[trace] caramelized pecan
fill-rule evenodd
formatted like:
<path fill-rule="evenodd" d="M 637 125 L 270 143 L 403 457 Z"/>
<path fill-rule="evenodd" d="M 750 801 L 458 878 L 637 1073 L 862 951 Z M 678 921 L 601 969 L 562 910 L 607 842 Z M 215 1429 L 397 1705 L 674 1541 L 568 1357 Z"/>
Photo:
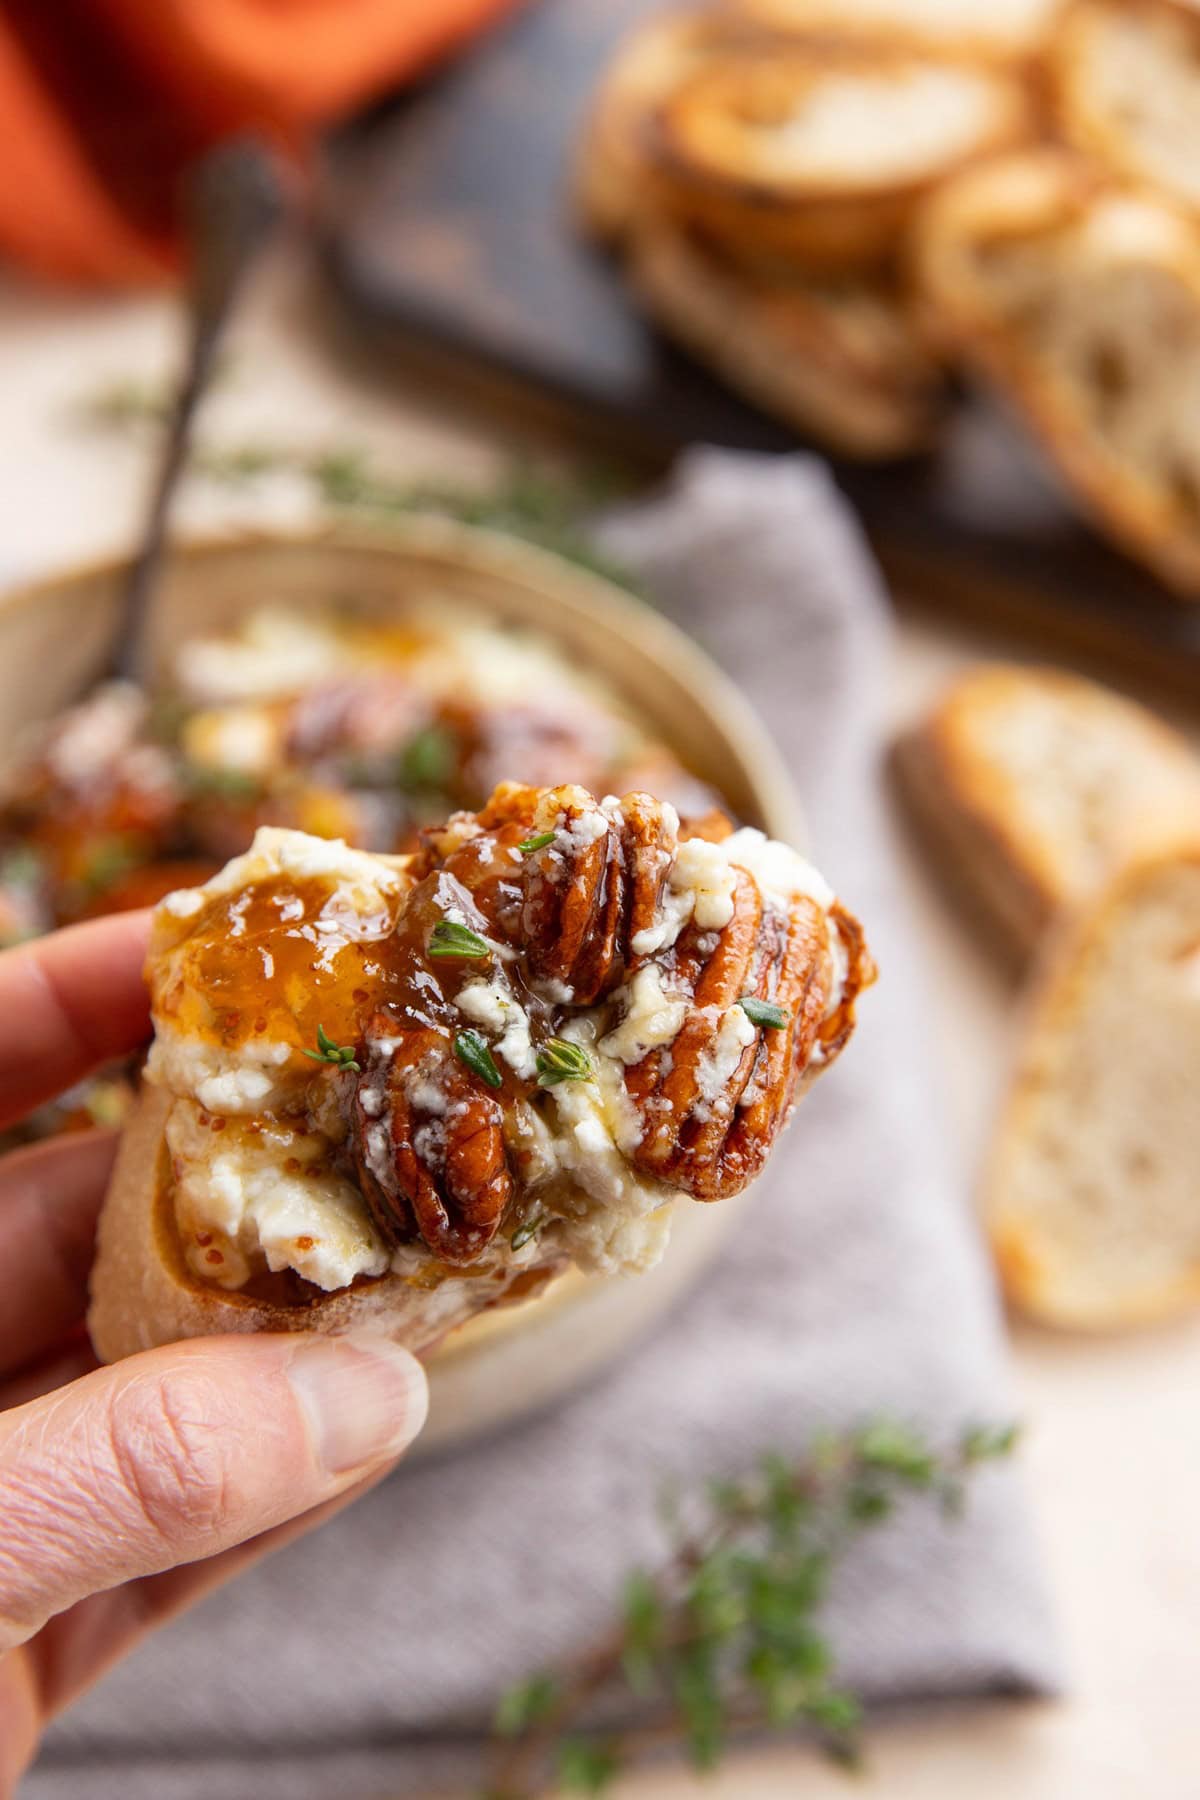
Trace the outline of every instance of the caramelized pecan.
<path fill-rule="evenodd" d="M 515 853 L 518 843 L 550 840 L 518 858 L 520 904 L 496 922 L 514 946 L 524 952 L 533 980 L 569 995 L 573 1005 L 588 1006 L 617 985 L 625 968 L 637 965 L 630 941 L 654 920 L 676 848 L 674 812 L 646 794 L 627 794 L 619 810 L 605 811 L 585 790 L 571 785 L 545 791 L 503 783 L 479 815 L 456 815 L 447 825 L 424 835 L 418 875 L 438 864 L 454 871 L 480 865 L 479 837 L 488 835 L 502 853 Z"/>
<path fill-rule="evenodd" d="M 504 1141 L 504 1108 L 457 1062 L 450 1040 L 436 1031 L 416 1029 L 395 1033 L 394 1022 L 381 1015 L 370 1021 L 367 1042 L 375 1041 L 354 1096 L 356 1154 L 361 1185 L 374 1221 L 387 1242 L 396 1245 L 418 1235 L 439 1260 L 452 1265 L 474 1261 L 494 1238 L 514 1188 Z"/>
<path fill-rule="evenodd" d="M 792 1109 L 803 1081 L 834 1058 L 851 1034 L 856 996 L 875 974 L 858 925 L 838 906 L 827 917 L 815 901 L 797 896 L 786 910 L 764 905 L 755 881 L 739 870 L 733 917 L 707 960 L 699 954 L 700 934 L 690 927 L 679 943 L 674 980 L 693 994 L 687 1019 L 667 1051 L 655 1051 L 626 1071 L 625 1084 L 644 1120 L 643 1136 L 630 1155 L 634 1164 L 703 1200 L 720 1199 L 740 1190 L 757 1175 Z M 787 1017 L 781 1026 L 756 1026 L 739 1003 L 747 997 L 777 1005 Z M 828 1009 L 836 975 L 830 931 L 837 931 L 847 967 L 838 1004 Z"/>

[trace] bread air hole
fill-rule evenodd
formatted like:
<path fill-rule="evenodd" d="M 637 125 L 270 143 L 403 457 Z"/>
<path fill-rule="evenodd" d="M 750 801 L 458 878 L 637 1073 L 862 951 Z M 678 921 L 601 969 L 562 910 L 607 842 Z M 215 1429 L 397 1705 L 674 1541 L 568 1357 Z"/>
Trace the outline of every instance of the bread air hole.
<path fill-rule="evenodd" d="M 1092 346 L 1089 357 L 1090 381 L 1105 410 L 1110 411 L 1128 395 L 1131 384 L 1131 370 L 1124 350 L 1115 343 L 1101 341 Z"/>

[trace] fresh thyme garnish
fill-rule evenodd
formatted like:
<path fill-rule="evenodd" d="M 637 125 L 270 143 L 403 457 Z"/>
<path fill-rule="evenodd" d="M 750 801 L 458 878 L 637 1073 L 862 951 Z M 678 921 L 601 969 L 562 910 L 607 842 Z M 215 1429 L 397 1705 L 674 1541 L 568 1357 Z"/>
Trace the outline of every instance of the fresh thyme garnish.
<path fill-rule="evenodd" d="M 522 856 L 527 856 L 547 846 L 553 842 L 557 834 L 553 831 L 549 831 L 528 838 L 516 846 Z"/>
<path fill-rule="evenodd" d="M 588 1053 L 580 1046 L 558 1037 L 547 1041 L 537 1054 L 538 1085 L 546 1089 L 565 1081 L 588 1079 L 593 1071 Z"/>
<path fill-rule="evenodd" d="M 455 1035 L 453 1043 L 455 1053 L 463 1064 L 493 1089 L 501 1088 L 503 1080 L 486 1041 L 478 1031 L 466 1030 Z"/>
<path fill-rule="evenodd" d="M 510 1240 L 510 1246 L 513 1251 L 518 1251 L 538 1235 L 547 1222 L 548 1215 L 538 1210 L 529 1216 L 514 1232 Z"/>
<path fill-rule="evenodd" d="M 428 954 L 434 958 L 455 958 L 486 959 L 492 955 L 491 947 L 483 937 L 463 924 L 444 919 L 437 922 L 431 931 L 428 943 Z"/>
<path fill-rule="evenodd" d="M 431 725 L 418 732 L 405 746 L 398 761 L 396 777 L 399 786 L 408 791 L 442 790 L 447 783 L 454 768 L 455 746 L 450 734 L 440 726 Z"/>
<path fill-rule="evenodd" d="M 740 997 L 739 1004 L 752 1022 L 757 1025 L 772 1029 L 784 1028 L 789 1022 L 790 1016 L 788 1011 L 774 1003 L 749 995 Z"/>
<path fill-rule="evenodd" d="M 490 1800 L 530 1800 L 554 1781 L 569 1791 L 602 1797 L 647 1744 L 661 1745 L 664 1735 L 681 1739 L 694 1768 L 711 1771 L 735 1734 L 808 1725 L 831 1756 L 849 1764 L 859 1759 L 862 1707 L 840 1681 L 822 1617 L 839 1558 L 859 1534 L 884 1522 L 905 1495 L 925 1495 L 952 1517 L 963 1509 L 967 1478 L 981 1463 L 1010 1454 L 1017 1436 L 1014 1426 L 972 1426 L 945 1452 L 907 1425 L 884 1419 L 851 1432 L 816 1439 L 797 1461 L 773 1453 L 748 1477 L 711 1483 L 703 1500 L 675 1499 L 663 1517 L 670 1541 L 667 1559 L 656 1572 L 635 1571 L 626 1581 L 615 1626 L 574 1662 L 521 1683 L 504 1696 L 495 1715 Z M 588 1728 L 592 1705 L 601 1696 L 654 1709 L 648 1729 L 614 1733 Z"/>
<path fill-rule="evenodd" d="M 630 572 L 595 549 L 587 534 L 589 515 L 620 497 L 629 482 L 594 468 L 563 474 L 529 461 L 515 460 L 497 480 L 482 488 L 448 483 L 416 482 L 383 468 L 366 451 L 353 445 L 307 446 L 268 441 L 238 443 L 200 442 L 193 451 L 189 472 L 217 485 L 246 490 L 268 477 L 291 476 L 316 504 L 331 511 L 385 520 L 412 515 L 441 517 L 503 532 L 542 546 L 633 591 L 640 591 Z M 142 437 L 161 428 L 169 414 L 170 396 L 165 388 L 123 380 L 83 400 L 75 415 L 91 429 Z"/>
<path fill-rule="evenodd" d="M 302 1053 L 310 1059 L 329 1064 L 336 1067 L 360 1072 L 361 1064 L 356 1060 L 354 1046 L 340 1046 L 330 1039 L 323 1026 L 318 1025 L 317 1036 L 318 1049 L 303 1049 Z"/>

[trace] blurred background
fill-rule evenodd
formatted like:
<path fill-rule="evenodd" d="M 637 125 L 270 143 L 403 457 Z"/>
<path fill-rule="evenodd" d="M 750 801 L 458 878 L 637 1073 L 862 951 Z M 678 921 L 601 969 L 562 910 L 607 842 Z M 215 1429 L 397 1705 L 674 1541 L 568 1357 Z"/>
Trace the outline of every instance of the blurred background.
<path fill-rule="evenodd" d="M 0 470 L 0 614 L 31 613 L 25 585 L 138 547 L 193 328 L 220 327 L 170 515 L 179 535 L 348 523 L 386 529 L 431 512 L 506 530 L 608 571 L 589 534 L 600 509 L 651 494 L 689 444 L 822 457 L 880 561 L 894 623 L 878 736 L 885 773 L 885 842 L 910 920 L 940 1074 L 939 1125 L 979 1205 L 1005 1298 L 1025 1475 L 1069 1671 L 1061 1697 L 904 1710 L 873 1732 L 868 1787 L 897 1800 L 1018 1793 L 1035 1800 L 1132 1795 L 1193 1796 L 1198 1774 L 1190 1680 L 1200 1599 L 1198 1424 L 1200 1251 L 1200 851 L 1200 7 L 1164 0 L 750 0 L 668 9 L 640 0 L 6 0 L 0 8 Z M 19 666 L 31 703 L 0 722 L 10 790 L 0 813 L 0 926 L 9 942 L 87 911 L 151 898 L 163 840 L 137 840 L 108 783 L 84 803 L 48 776 L 35 669 L 57 654 L 50 643 Z M 844 1779 L 796 1741 L 733 1752 L 702 1790 L 724 1800 L 842 1792 Z M 672 1761 L 620 1786 L 631 1797 L 700 1791 Z M 119 1114 L 121 1080 L 66 1107 L 68 1125 Z M 246 194 L 266 166 L 275 199 L 258 213 Z M 10 698 L 25 627 L 9 625 Z"/>

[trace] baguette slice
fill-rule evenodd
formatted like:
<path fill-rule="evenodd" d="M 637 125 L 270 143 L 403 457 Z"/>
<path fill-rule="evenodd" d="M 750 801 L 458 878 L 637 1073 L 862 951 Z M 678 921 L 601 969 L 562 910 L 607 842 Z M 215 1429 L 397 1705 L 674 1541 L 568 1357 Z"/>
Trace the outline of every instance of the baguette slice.
<path fill-rule="evenodd" d="M 970 61 L 924 56 L 844 42 L 817 43 L 799 39 L 728 48 L 668 90 L 654 114 L 648 136 L 650 198 L 664 214 L 697 227 L 738 253 L 782 251 L 808 268 L 841 271 L 875 266 L 890 259 L 918 200 L 955 171 L 1028 138 L 1031 127 L 1025 88 L 1004 72 Z"/>
<path fill-rule="evenodd" d="M 1046 970 L 1010 1102 L 995 1145 L 986 1195 L 987 1218 L 1005 1287 L 1014 1303 L 1041 1320 L 1062 1327 L 1100 1331 L 1164 1318 L 1200 1301 L 1200 840 L 1156 852 L 1123 869 L 1059 945 Z"/>
<path fill-rule="evenodd" d="M 578 210 L 586 229 L 602 241 L 619 242 L 625 237 L 644 206 L 645 124 L 661 101 L 690 74 L 716 60 L 737 35 L 736 23 L 716 13 L 700 11 L 684 13 L 672 12 L 645 20 L 623 39 L 607 69 L 592 106 L 580 143 L 576 160 L 575 187 Z"/>
<path fill-rule="evenodd" d="M 1134 851 L 1148 822 L 1172 821 L 1200 832 L 1200 761 L 1186 740 L 1136 703 L 1082 677 L 1053 669 L 994 664 L 971 669 L 958 679 L 926 717 L 897 743 L 897 771 L 925 829 L 971 903 L 996 925 L 1019 956 L 1029 955 L 1056 917 L 1089 899 L 1118 863 Z"/>
<path fill-rule="evenodd" d="M 1023 417 L 1077 498 L 1101 528 L 1183 597 L 1200 598 L 1200 226 L 1176 206 L 1145 191 L 1125 188 L 1103 170 L 1066 151 L 1047 149 L 969 171 L 936 195 L 924 210 L 915 233 L 915 273 L 933 331 L 947 354 L 958 354 Z"/>
<path fill-rule="evenodd" d="M 1066 139 L 1122 175 L 1142 183 L 1200 212 L 1200 10 L 1182 0 L 1078 0 L 1068 11 L 1053 41 L 1049 62 L 1059 124 Z"/>
<path fill-rule="evenodd" d="M 1000 60 L 1023 59 L 1036 53 L 1062 0 L 992 0 L 986 7 L 977 0 L 730 0 L 734 10 L 748 20 L 776 32 L 814 34 L 899 44 L 915 49 Z"/>
<path fill-rule="evenodd" d="M 752 403 L 850 457 L 865 459 L 893 457 L 919 450 L 931 442 L 941 410 L 943 378 L 895 284 L 858 277 L 828 278 L 752 270 L 738 265 L 694 234 L 652 221 L 632 242 L 630 268 L 636 290 L 659 323 Z"/>
<path fill-rule="evenodd" d="M 97 1357 L 108 1363 L 151 1347 L 194 1336 L 262 1331 L 311 1331 L 335 1336 L 357 1329 L 375 1330 L 415 1350 L 426 1350 L 487 1307 L 529 1299 L 567 1266 L 564 1259 L 549 1262 L 520 1274 L 513 1268 L 491 1271 L 485 1280 L 469 1275 L 449 1279 L 436 1288 L 390 1275 L 327 1293 L 281 1279 L 252 1294 L 220 1288 L 197 1279 L 186 1264 L 174 1218 L 170 1163 L 164 1132 L 173 1097 L 161 1088 L 145 1087 L 126 1123 L 100 1222 L 88 1326 Z"/>

